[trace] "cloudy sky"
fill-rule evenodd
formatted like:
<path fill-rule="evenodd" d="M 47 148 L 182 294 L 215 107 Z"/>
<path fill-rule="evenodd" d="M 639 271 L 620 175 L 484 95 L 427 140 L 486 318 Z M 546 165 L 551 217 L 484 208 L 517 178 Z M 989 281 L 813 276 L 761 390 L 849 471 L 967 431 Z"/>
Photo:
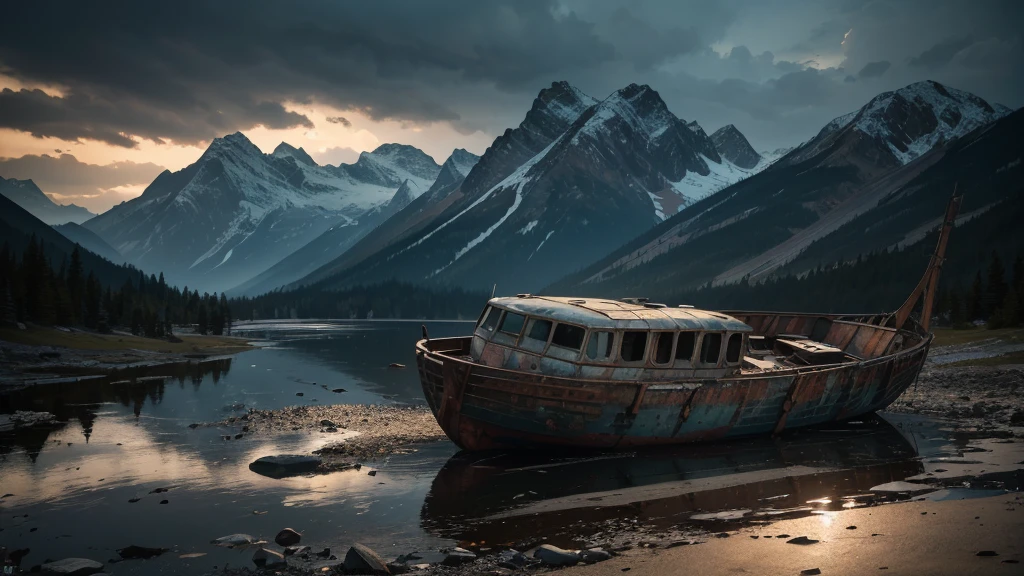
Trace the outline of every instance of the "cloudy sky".
<path fill-rule="evenodd" d="M 462 0 L 440 1 L 176 0 L 87 2 L 34 0 L 6 3 L 0 31 L 0 177 L 32 178 L 59 203 L 75 202 L 98 212 L 140 193 L 163 168 L 177 170 L 196 160 L 212 138 L 241 130 L 267 153 L 283 140 L 306 149 L 319 163 L 347 162 L 387 141 L 419 146 L 440 163 L 458 146 L 479 154 L 506 128 L 518 125 L 539 89 L 556 80 L 567 80 L 598 99 L 631 82 L 651 84 L 680 118 L 698 121 L 708 132 L 734 123 L 759 151 L 793 145 L 811 136 L 829 119 L 858 108 L 878 93 L 929 78 L 1014 108 L 1024 106 L 1024 3 L 1019 0 Z"/>

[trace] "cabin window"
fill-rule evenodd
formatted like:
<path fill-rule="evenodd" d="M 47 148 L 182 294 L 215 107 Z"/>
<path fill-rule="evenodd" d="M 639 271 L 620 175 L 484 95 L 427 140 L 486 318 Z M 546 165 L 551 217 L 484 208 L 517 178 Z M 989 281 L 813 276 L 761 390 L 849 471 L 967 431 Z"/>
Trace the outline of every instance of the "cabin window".
<path fill-rule="evenodd" d="M 584 328 L 569 324 L 560 323 L 555 327 L 551 344 L 576 351 L 581 349 L 586 332 Z"/>
<path fill-rule="evenodd" d="M 678 341 L 676 349 L 675 358 L 678 361 L 692 362 L 694 352 L 696 343 L 696 332 L 679 332 Z"/>
<path fill-rule="evenodd" d="M 531 318 L 527 324 L 526 338 L 539 341 L 546 343 L 552 327 L 552 322 L 548 320 L 533 318 Z"/>
<path fill-rule="evenodd" d="M 655 333 L 656 342 L 654 348 L 654 356 L 653 363 L 660 365 L 668 364 L 672 359 L 673 333 L 667 332 Z"/>
<path fill-rule="evenodd" d="M 525 316 L 523 315 L 512 312 L 506 312 L 505 316 L 502 321 L 498 329 L 501 332 L 513 335 L 518 336 L 522 329 L 525 323 Z"/>
<path fill-rule="evenodd" d="M 739 333 L 735 333 L 729 336 L 727 345 L 726 356 L 726 362 L 730 364 L 735 364 L 739 362 L 742 350 L 743 335 Z"/>
<path fill-rule="evenodd" d="M 499 309 L 493 307 L 489 307 L 480 325 L 488 332 L 492 332 L 497 324 L 502 311 Z"/>
<path fill-rule="evenodd" d="M 592 332 L 587 347 L 587 357 L 592 360 L 605 361 L 611 358 L 613 349 L 613 332 Z"/>
<path fill-rule="evenodd" d="M 702 340 L 700 355 L 700 361 L 704 364 L 717 365 L 721 350 L 722 334 L 718 333 L 705 333 Z"/>
<path fill-rule="evenodd" d="M 644 358 L 647 341 L 648 333 L 640 331 L 628 331 L 623 333 L 623 338 L 620 352 L 622 361 L 627 362 L 642 362 Z"/>

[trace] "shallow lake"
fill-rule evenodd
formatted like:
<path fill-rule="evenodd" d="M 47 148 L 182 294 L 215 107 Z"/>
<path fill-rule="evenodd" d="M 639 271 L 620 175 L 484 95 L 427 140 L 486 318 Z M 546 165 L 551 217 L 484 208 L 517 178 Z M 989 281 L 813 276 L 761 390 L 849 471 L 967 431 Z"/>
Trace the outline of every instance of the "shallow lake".
<path fill-rule="evenodd" d="M 414 551 L 429 552 L 460 543 L 478 548 L 547 541 L 568 546 L 597 541 L 640 525 L 652 530 L 711 528 L 738 515 L 772 517 L 835 512 L 854 505 L 873 486 L 929 473 L 939 461 L 944 469 L 993 468 L 992 446 L 951 436 L 936 421 L 891 415 L 773 439 L 757 439 L 681 449 L 609 454 L 462 454 L 449 442 L 433 443 L 371 463 L 377 475 L 355 470 L 275 480 L 251 472 L 247 465 L 262 455 L 309 452 L 335 439 L 336 435 L 305 432 L 225 441 L 221 428 L 190 428 L 189 424 L 220 421 L 251 408 L 270 409 L 299 404 L 356 403 L 424 404 L 412 349 L 422 330 L 419 322 L 275 322 L 245 327 L 261 347 L 228 358 L 184 366 L 153 368 L 91 381 L 42 385 L 0 393 L 0 414 L 26 409 L 56 414 L 58 426 L 0 435 L 0 494 L 11 494 L 0 498 L 0 547 L 29 550 L 22 568 L 65 557 L 84 557 L 102 561 L 117 558 L 116 550 L 130 545 L 170 548 L 171 552 L 153 560 L 117 562 L 106 567 L 110 574 L 200 574 L 225 565 L 250 566 L 252 552 L 214 548 L 211 539 L 242 532 L 270 541 L 280 528 L 291 527 L 304 533 L 303 542 L 318 550 L 327 547 L 341 557 L 353 542 L 364 542 L 389 559 Z M 467 334 L 472 324 L 427 322 L 432 337 Z M 394 361 L 409 368 L 388 369 Z"/>

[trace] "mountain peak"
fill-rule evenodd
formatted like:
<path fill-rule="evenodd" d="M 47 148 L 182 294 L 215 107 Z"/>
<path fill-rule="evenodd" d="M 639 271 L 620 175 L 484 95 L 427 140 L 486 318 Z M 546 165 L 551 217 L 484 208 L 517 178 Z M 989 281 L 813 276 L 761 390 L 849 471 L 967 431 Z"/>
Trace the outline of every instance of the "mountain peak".
<path fill-rule="evenodd" d="M 739 167 L 747 169 L 751 169 L 761 161 L 761 157 L 751 146 L 743 134 L 731 123 L 714 132 L 710 137 L 716 149 L 722 157 Z"/>
<path fill-rule="evenodd" d="M 881 93 L 863 107 L 849 123 L 861 132 L 885 141 L 893 155 L 901 164 L 906 164 L 941 144 L 960 137 L 981 126 L 990 123 L 1003 115 L 981 98 L 971 93 L 948 87 L 930 79 L 911 84 L 895 91 Z"/>
<path fill-rule="evenodd" d="M 443 168 L 446 167 L 454 171 L 464 178 L 480 159 L 480 157 L 460 148 L 454 150 L 444 164 Z"/>
<path fill-rule="evenodd" d="M 272 154 L 274 157 L 283 158 L 291 157 L 307 165 L 313 166 L 317 166 L 317 164 L 302 147 L 297 148 L 285 142 L 281 142 L 275 149 Z"/>
<path fill-rule="evenodd" d="M 582 111 L 596 103 L 596 100 L 565 81 L 553 82 L 551 86 L 540 91 L 530 112 L 541 112 L 551 115 L 564 122 L 570 123 L 576 119 Z"/>
<path fill-rule="evenodd" d="M 12 178 L 5 179 L 0 176 L 0 196 L 4 196 L 32 214 L 47 224 L 54 225 L 72 222 L 79 224 L 95 215 L 82 207 L 72 204 L 65 205 L 57 204 L 38 187 L 32 179 L 25 179 L 21 180 Z"/>

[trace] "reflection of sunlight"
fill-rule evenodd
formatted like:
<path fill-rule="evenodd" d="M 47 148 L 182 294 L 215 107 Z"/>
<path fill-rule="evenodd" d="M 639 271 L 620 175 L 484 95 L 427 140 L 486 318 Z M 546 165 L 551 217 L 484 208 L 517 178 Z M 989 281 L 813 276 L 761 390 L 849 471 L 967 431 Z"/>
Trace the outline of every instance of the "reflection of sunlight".
<path fill-rule="evenodd" d="M 352 487 L 366 481 L 358 474 L 337 473 L 325 476 L 301 477 L 277 480 L 259 475 L 248 469 L 248 464 L 262 456 L 286 453 L 310 453 L 326 444 L 354 435 L 354 433 L 333 435 L 329 438 L 316 435 L 297 435 L 226 442 L 206 431 L 195 437 L 187 437 L 180 445 L 164 437 L 168 432 L 157 429 L 155 421 L 151 426 L 139 426 L 131 418 L 108 417 L 97 420 L 93 427 L 93 441 L 88 444 L 82 442 L 81 429 L 72 423 L 62 429 L 53 432 L 34 463 L 27 459 L 8 461 L 4 471 L 4 491 L 18 494 L 20 504 L 65 502 L 90 492 L 101 492 L 114 487 L 139 486 L 139 493 L 148 492 L 148 483 L 159 483 L 164 486 L 181 484 L 200 489 L 228 489 L 240 492 L 252 492 L 268 488 L 283 488 L 296 492 L 284 500 L 302 504 L 335 502 Z M 206 441 L 206 446 L 196 445 Z"/>
<path fill-rule="evenodd" d="M 805 503 L 810 504 L 816 504 L 827 505 L 832 503 L 831 499 L 827 497 L 823 497 L 815 500 L 810 500 Z"/>
<path fill-rule="evenodd" d="M 830 527 L 833 525 L 835 517 L 838 512 L 830 511 L 814 511 L 813 514 L 817 515 L 821 523 L 825 527 Z"/>

